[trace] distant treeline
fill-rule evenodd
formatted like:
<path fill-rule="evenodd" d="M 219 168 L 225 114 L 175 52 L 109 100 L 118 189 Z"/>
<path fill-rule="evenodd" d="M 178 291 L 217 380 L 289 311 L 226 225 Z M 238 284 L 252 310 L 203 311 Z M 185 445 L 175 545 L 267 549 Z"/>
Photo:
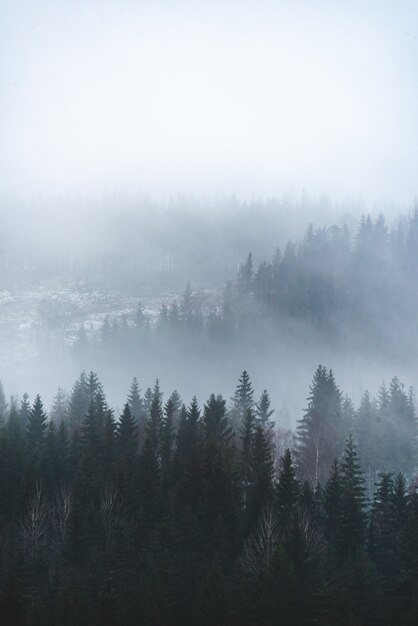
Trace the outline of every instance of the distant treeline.
<path fill-rule="evenodd" d="M 243 202 L 232 196 L 207 199 L 181 196 L 162 202 L 155 202 L 146 197 L 115 194 L 98 200 L 90 200 L 77 197 L 32 200 L 28 202 L 0 197 L 0 288 L 14 288 L 18 285 L 49 279 L 84 281 L 93 286 L 121 288 L 133 294 L 140 288 L 158 285 L 182 287 L 187 280 L 206 285 L 220 284 L 234 275 L 241 259 L 250 248 L 258 256 L 272 253 L 276 244 L 284 244 L 282 237 L 300 237 L 307 223 L 333 220 L 337 212 L 325 195 L 318 200 L 288 194 L 281 198 Z M 351 211 L 358 215 L 360 210 L 355 201 L 339 207 L 338 212 L 346 215 Z"/>
<path fill-rule="evenodd" d="M 402 220 L 390 232 L 381 213 L 375 221 L 364 215 L 353 238 L 346 227 L 315 228 L 310 226 L 302 242 L 286 244 L 283 253 L 278 248 L 270 262 L 263 261 L 256 268 L 251 252 L 241 265 L 235 280 L 227 284 L 217 300 L 193 291 L 189 284 L 182 296 L 161 307 L 157 321 L 152 320 L 140 304 L 135 316 L 126 316 L 121 319 L 105 319 L 101 331 L 87 336 L 82 327 L 74 348 L 82 363 L 92 353 L 110 361 L 116 356 L 120 362 L 131 363 L 137 354 L 145 349 L 151 355 L 174 347 L 212 353 L 222 346 L 232 349 L 236 346 L 249 345 L 261 349 L 271 343 L 272 338 L 280 340 L 288 334 L 297 336 L 301 327 L 308 337 L 314 337 L 334 346 L 394 356 L 411 356 L 414 340 L 418 338 L 416 330 L 416 312 L 418 308 L 418 209 L 410 217 Z"/>
<path fill-rule="evenodd" d="M 59 389 L 48 419 L 40 397 L 7 403 L 0 387 L 0 623 L 22 625 L 132 625 L 261 625 L 356 624 L 415 624 L 418 610 L 418 501 L 414 480 L 417 462 L 417 424 L 412 397 L 394 377 L 388 390 L 381 388 L 377 402 L 365 394 L 357 411 L 336 384 L 332 371 L 320 365 L 314 375 L 304 416 L 300 419 L 292 449 L 281 450 L 279 440 L 289 436 L 277 429 L 266 389 L 256 402 L 250 376 L 244 370 L 229 404 L 222 396 L 212 394 L 201 409 L 195 397 L 187 407 L 175 391 L 165 402 L 158 381 L 143 393 L 134 379 L 121 415 L 116 419 L 96 374 L 80 374 L 68 399 Z"/>

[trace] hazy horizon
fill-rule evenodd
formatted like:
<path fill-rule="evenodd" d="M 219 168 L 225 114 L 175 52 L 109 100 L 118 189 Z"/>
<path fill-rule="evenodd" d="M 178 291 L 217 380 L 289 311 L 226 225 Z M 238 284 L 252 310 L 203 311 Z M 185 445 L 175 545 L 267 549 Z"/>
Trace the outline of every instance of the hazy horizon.
<path fill-rule="evenodd" d="M 159 199 L 182 194 L 199 196 L 236 195 L 242 199 L 279 196 L 289 189 L 319 195 L 324 190 L 336 202 L 361 195 L 369 203 L 381 201 L 409 204 L 418 192 L 415 177 L 418 166 L 418 83 L 416 78 L 418 5 L 404 0 L 396 4 L 396 13 L 389 2 L 268 1 L 143 3 L 86 1 L 69 3 L 4 1 L 0 10 L 0 136 L 1 194 L 24 196 L 62 196 L 78 194 L 95 197 L 125 190 Z"/>

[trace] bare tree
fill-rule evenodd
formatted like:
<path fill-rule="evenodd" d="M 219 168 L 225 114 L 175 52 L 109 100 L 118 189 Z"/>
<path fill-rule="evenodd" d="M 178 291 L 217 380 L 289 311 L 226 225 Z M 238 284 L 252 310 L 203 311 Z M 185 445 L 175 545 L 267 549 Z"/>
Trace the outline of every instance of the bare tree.
<path fill-rule="evenodd" d="M 102 494 L 100 505 L 100 513 L 106 541 L 106 547 L 109 548 L 112 541 L 115 528 L 122 516 L 123 512 L 123 507 L 122 502 L 116 489 L 111 486 L 106 486 Z"/>
<path fill-rule="evenodd" d="M 69 524 L 72 507 L 73 498 L 70 490 L 61 486 L 56 495 L 52 510 L 52 526 L 53 536 L 52 547 L 57 554 L 61 555 L 64 549 L 69 529 Z"/>
<path fill-rule="evenodd" d="M 258 576 L 267 569 L 271 562 L 275 550 L 279 542 L 279 529 L 276 516 L 272 508 L 269 507 L 264 509 L 259 519 L 256 529 L 250 536 L 245 543 L 241 559 L 241 565 L 245 572 L 252 575 Z"/>
<path fill-rule="evenodd" d="M 18 527 L 18 541 L 20 545 L 29 555 L 32 560 L 41 546 L 45 543 L 49 525 L 49 507 L 47 498 L 41 483 L 37 481 L 34 496 L 30 502 L 25 516 Z"/>

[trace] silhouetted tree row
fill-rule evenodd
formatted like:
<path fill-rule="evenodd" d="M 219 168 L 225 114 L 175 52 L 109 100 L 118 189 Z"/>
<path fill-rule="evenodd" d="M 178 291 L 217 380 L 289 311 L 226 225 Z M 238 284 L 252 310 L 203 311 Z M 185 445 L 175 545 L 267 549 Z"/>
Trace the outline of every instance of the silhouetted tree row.
<path fill-rule="evenodd" d="M 38 395 L 31 405 L 27 396 L 7 403 L 1 386 L 0 399 L 3 409 L 0 436 L 0 617 L 4 624 L 162 624 L 295 624 L 415 624 L 418 607 L 418 500 L 412 479 L 416 468 L 416 422 L 411 399 L 395 378 L 387 391 L 382 388 L 376 404 L 366 395 L 357 411 L 342 396 L 331 371 L 320 365 L 314 375 L 306 411 L 299 423 L 295 450 L 287 449 L 278 459 L 269 396 L 265 390 L 257 403 L 248 373 L 243 371 L 230 403 L 213 393 L 201 409 L 195 397 L 187 407 L 175 391 L 165 402 L 158 381 L 143 394 L 136 379 L 132 383 L 121 415 L 115 418 L 96 373 L 79 375 L 68 400 L 59 388 L 49 420 Z M 356 448 L 381 462 L 373 495 Z M 392 456 L 370 425 L 386 419 L 391 422 Z M 388 416 L 397 407 L 399 424 Z"/>

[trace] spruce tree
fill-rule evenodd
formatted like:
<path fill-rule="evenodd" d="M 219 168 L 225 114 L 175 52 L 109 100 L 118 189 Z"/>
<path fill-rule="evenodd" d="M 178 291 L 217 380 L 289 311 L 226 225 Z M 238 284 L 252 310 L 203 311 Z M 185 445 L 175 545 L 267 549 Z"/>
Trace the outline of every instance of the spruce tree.
<path fill-rule="evenodd" d="M 234 395 L 232 399 L 233 405 L 231 414 L 232 424 L 236 432 L 239 432 L 245 418 L 248 410 L 253 409 L 254 405 L 253 397 L 254 393 L 250 379 L 250 378 L 246 370 L 244 370 L 238 382 Z"/>
<path fill-rule="evenodd" d="M 52 408 L 51 406 L 50 416 L 54 423 L 58 425 L 63 421 L 65 421 L 68 417 L 68 407 L 69 401 L 66 393 L 62 387 L 58 387 L 57 392 L 53 399 Z"/>
<path fill-rule="evenodd" d="M 89 397 L 86 373 L 83 371 L 75 382 L 70 396 L 68 409 L 69 415 L 68 414 L 69 426 L 72 431 L 80 426 L 84 417 L 89 409 Z"/>
<path fill-rule="evenodd" d="M 262 425 L 265 429 L 267 427 L 272 428 L 275 426 L 275 422 L 270 420 L 275 410 L 270 408 L 270 398 L 267 390 L 264 389 L 256 406 L 256 414 Z"/>
<path fill-rule="evenodd" d="M 325 524 L 326 534 L 329 539 L 334 540 L 338 527 L 339 523 L 340 507 L 342 487 L 342 482 L 339 465 L 337 459 L 334 459 L 329 477 L 326 483 L 324 491 L 323 498 L 325 517 Z"/>
<path fill-rule="evenodd" d="M 348 557 L 354 555 L 359 549 L 364 548 L 366 527 L 366 516 L 365 512 L 366 502 L 364 481 L 364 477 L 351 434 L 347 440 L 340 466 L 341 478 L 341 495 L 339 511 L 338 534 L 338 541 L 340 553 Z"/>
<path fill-rule="evenodd" d="M 143 409 L 143 404 L 140 393 L 141 391 L 138 381 L 136 377 L 134 377 L 131 384 L 127 400 L 129 406 L 130 412 L 133 418 L 138 421 L 142 415 Z"/>
<path fill-rule="evenodd" d="M 395 555 L 395 519 L 394 496 L 394 487 L 393 478 L 390 473 L 383 473 L 379 477 L 373 498 L 371 511 L 369 531 L 369 550 L 372 557 L 384 574 L 389 577 L 396 568 Z"/>
<path fill-rule="evenodd" d="M 19 417 L 23 428 L 26 429 L 29 419 L 31 407 L 28 394 L 24 393 L 21 401 L 19 413 Z"/>
<path fill-rule="evenodd" d="M 328 370 L 320 364 L 314 375 L 308 399 L 308 408 L 304 416 L 299 422 L 297 429 L 297 445 L 296 454 L 299 474 L 302 479 L 309 480 L 314 488 L 319 483 L 324 483 L 331 467 L 332 461 L 338 453 L 342 419 L 342 409 L 341 405 L 342 395 L 336 384 L 331 370 Z"/>
<path fill-rule="evenodd" d="M 280 524 L 284 529 L 290 523 L 297 508 L 299 494 L 300 492 L 300 484 L 296 477 L 296 471 L 290 450 L 287 448 L 282 459 L 275 488 L 275 496 Z"/>
<path fill-rule="evenodd" d="M 274 467 L 272 450 L 268 435 L 261 425 L 262 424 L 256 424 L 252 447 L 252 483 L 248 491 L 248 514 L 250 528 L 251 528 L 272 500 L 273 492 Z"/>
<path fill-rule="evenodd" d="M 116 438 L 121 457 L 132 462 L 137 452 L 138 446 L 138 429 L 136 420 L 132 414 L 129 402 L 124 404 L 124 409 L 116 429 Z"/>
<path fill-rule="evenodd" d="M 42 445 L 44 442 L 47 429 L 47 418 L 43 408 L 43 405 L 39 393 L 35 399 L 30 412 L 26 431 L 29 448 L 32 450 Z"/>

